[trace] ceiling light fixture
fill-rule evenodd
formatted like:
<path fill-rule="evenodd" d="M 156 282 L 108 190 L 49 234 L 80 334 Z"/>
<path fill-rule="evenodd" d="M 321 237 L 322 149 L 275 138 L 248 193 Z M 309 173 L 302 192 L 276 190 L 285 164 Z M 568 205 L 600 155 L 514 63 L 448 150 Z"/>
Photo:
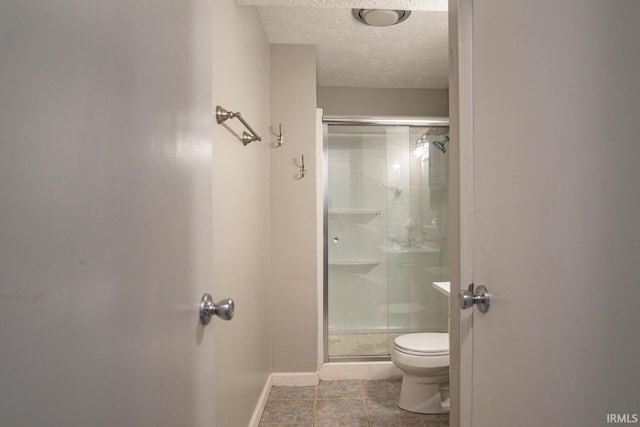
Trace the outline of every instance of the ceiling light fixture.
<path fill-rule="evenodd" d="M 367 25 L 382 27 L 395 25 L 405 20 L 410 16 L 411 12 L 410 10 L 398 10 L 376 9 L 352 9 L 352 13 L 355 19 L 360 22 Z"/>

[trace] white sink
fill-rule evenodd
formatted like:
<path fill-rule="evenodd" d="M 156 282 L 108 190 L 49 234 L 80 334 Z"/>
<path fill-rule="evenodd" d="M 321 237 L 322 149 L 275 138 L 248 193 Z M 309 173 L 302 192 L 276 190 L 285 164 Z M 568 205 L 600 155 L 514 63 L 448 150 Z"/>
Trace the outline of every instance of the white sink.
<path fill-rule="evenodd" d="M 450 282 L 433 282 L 433 287 L 437 290 L 443 294 L 447 296 L 450 296 Z"/>

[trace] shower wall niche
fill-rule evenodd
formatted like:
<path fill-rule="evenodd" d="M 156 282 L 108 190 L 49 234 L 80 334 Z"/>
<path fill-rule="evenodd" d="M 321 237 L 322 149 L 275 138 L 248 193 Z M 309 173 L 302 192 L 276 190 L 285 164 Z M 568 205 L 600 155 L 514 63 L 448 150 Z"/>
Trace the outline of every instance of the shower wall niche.
<path fill-rule="evenodd" d="M 433 288 L 432 281 L 448 281 L 446 221 L 447 217 L 448 120 L 437 119 L 416 121 L 414 125 L 362 124 L 325 118 L 324 133 L 326 155 L 325 222 L 325 275 L 324 304 L 325 326 L 325 361 L 372 359 L 388 359 L 393 340 L 397 335 L 409 332 L 447 330 L 448 310 L 447 299 Z"/>

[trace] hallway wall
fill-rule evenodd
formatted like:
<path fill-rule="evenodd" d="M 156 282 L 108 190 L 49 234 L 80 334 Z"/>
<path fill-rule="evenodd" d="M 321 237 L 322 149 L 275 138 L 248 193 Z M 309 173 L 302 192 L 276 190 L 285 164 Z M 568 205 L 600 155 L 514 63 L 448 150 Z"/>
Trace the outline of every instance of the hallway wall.
<path fill-rule="evenodd" d="M 214 299 L 229 297 L 235 299 L 236 311 L 234 319 L 228 323 L 215 318 L 211 326 L 215 329 L 216 425 L 226 427 L 247 426 L 265 383 L 271 371 L 271 358 L 269 317 L 265 310 L 269 295 L 269 166 L 269 47 L 255 7 L 236 7 L 232 0 L 216 0 L 213 4 L 213 63 L 212 112 L 218 104 L 231 111 L 238 111 L 263 139 L 244 146 L 229 130 L 241 135 L 245 127 L 236 119 L 229 120 L 222 125 L 213 122 L 213 248 L 214 270 L 212 287 Z"/>

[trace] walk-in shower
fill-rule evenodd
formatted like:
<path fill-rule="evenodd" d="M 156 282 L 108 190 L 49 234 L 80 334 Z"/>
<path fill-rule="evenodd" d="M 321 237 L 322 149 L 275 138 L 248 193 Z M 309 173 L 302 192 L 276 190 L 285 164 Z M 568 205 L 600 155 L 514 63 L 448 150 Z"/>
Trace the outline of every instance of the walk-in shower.
<path fill-rule="evenodd" d="M 449 280 L 447 264 L 448 154 L 448 118 L 401 118 L 324 116 L 323 124 L 325 158 L 324 231 L 324 361 L 389 360 L 394 338 L 401 333 L 425 331 L 446 331 L 448 326 L 448 299 L 433 288 L 432 282 Z"/>

